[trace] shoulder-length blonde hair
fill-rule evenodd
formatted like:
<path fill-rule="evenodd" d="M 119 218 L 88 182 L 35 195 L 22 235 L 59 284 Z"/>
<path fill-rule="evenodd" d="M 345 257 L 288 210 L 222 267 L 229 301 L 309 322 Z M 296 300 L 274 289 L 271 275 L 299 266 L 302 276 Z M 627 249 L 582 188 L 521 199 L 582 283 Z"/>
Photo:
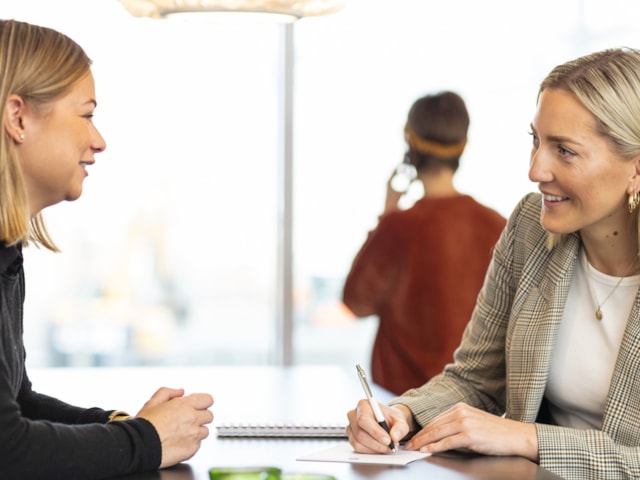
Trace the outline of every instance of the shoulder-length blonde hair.
<path fill-rule="evenodd" d="M 640 50 L 628 48 L 614 48 L 589 54 L 555 67 L 543 81 L 540 86 L 538 96 L 546 89 L 561 89 L 572 93 L 595 118 L 597 132 L 608 140 L 620 156 L 626 159 L 631 159 L 640 155 Z M 561 242 L 564 236 L 550 233 L 548 239 L 549 249 Z M 637 231 L 639 217 L 635 214 L 629 216 Z"/>
<path fill-rule="evenodd" d="M 84 76 L 90 68 L 91 61 L 82 48 L 75 42 L 63 34 L 52 29 L 13 20 L 0 20 L 0 105 L 4 108 L 10 94 L 17 94 L 30 106 L 35 108 L 52 101 L 66 94 L 74 83 Z M 41 213 L 31 217 L 20 159 L 13 139 L 5 127 L 0 138 L 0 242 L 11 245 L 22 242 L 26 244 L 30 241 L 54 251 L 58 250 L 47 232 Z"/>

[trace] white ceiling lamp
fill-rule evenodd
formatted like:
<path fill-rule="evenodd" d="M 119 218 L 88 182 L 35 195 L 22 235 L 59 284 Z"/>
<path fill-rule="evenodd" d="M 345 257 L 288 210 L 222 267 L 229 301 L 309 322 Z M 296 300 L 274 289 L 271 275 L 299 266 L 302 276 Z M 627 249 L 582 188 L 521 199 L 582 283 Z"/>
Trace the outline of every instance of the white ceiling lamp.
<path fill-rule="evenodd" d="M 240 12 L 245 19 L 257 17 L 268 16 L 271 20 L 283 22 L 293 22 L 303 17 L 326 15 L 337 12 L 343 8 L 348 0 L 118 0 L 133 16 L 139 17 L 162 18 L 181 16 L 194 16 L 188 14 L 198 14 L 203 17 L 218 17 L 232 14 L 237 17 Z"/>

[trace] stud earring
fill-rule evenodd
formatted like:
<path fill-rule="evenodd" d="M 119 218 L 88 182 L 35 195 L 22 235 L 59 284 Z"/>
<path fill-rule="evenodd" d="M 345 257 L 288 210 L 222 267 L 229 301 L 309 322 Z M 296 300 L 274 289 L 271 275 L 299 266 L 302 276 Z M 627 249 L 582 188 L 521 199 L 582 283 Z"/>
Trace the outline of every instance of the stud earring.
<path fill-rule="evenodd" d="M 23 141 L 24 141 L 24 137 L 25 138 L 24 132 L 20 132 L 19 135 L 20 140 Z"/>
<path fill-rule="evenodd" d="M 629 213 L 633 213 L 637 208 L 640 204 L 640 192 L 636 190 L 633 194 L 629 194 L 628 199 L 628 207 Z"/>

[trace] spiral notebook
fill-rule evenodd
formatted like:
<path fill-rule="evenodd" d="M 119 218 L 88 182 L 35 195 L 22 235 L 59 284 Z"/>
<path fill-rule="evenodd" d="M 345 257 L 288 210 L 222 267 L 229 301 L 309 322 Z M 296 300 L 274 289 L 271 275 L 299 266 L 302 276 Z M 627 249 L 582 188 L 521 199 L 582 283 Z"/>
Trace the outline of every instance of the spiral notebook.
<path fill-rule="evenodd" d="M 271 437 L 294 438 L 347 438 L 346 431 L 346 424 L 328 423 L 324 424 L 302 423 L 222 423 L 216 427 L 218 437 Z"/>

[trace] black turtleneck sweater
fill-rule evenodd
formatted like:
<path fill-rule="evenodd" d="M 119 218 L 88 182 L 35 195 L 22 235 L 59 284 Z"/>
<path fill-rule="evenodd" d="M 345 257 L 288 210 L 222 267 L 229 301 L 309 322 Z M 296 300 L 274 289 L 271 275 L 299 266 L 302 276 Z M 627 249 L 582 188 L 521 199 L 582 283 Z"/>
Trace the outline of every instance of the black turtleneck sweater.
<path fill-rule="evenodd" d="M 0 243 L 0 478 L 4 480 L 55 479 L 102 479 L 135 472 L 157 469 L 161 461 L 161 444 L 155 428 L 142 418 L 108 423 L 109 412 L 95 407 L 87 409 L 73 406 L 51 397 L 33 391 L 25 369 L 25 353 L 23 343 L 23 307 L 25 295 L 25 286 L 21 246 L 6 247 Z"/>

